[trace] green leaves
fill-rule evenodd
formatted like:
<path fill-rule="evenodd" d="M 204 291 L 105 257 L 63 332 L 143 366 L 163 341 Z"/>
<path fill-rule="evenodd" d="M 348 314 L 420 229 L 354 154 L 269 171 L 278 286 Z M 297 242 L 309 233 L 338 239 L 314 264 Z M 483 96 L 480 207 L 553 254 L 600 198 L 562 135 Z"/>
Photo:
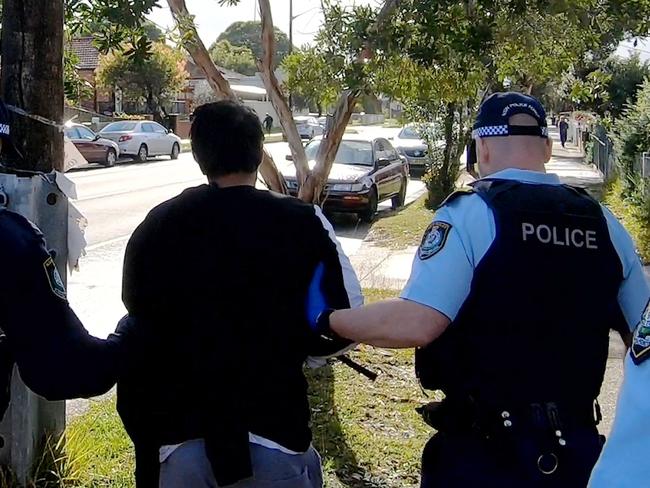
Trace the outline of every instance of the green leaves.
<path fill-rule="evenodd" d="M 159 6 L 157 0 L 65 0 L 66 28 L 72 37 L 85 32 L 92 33 L 96 47 L 103 53 L 108 53 L 113 49 L 127 42 L 133 47 L 129 55 L 143 60 L 148 54 L 151 46 L 147 30 L 144 26 L 145 20 L 145 15 L 151 12 L 153 8 Z"/>
<path fill-rule="evenodd" d="M 183 88 L 187 75 L 184 66 L 184 60 L 181 53 L 160 42 L 151 44 L 149 48 L 149 55 L 144 59 L 128 54 L 136 49 L 131 46 L 122 51 L 116 51 L 102 57 L 97 72 L 97 81 L 100 86 L 107 88 L 119 87 L 128 98 L 147 102 L 153 111 L 151 104 L 158 105 Z"/>
<path fill-rule="evenodd" d="M 254 75 L 257 70 L 256 63 L 253 53 L 248 47 L 242 46 L 234 46 L 226 39 L 221 41 L 216 41 L 210 48 L 210 54 L 212 59 L 218 66 L 235 71 L 248 76 Z"/>
<path fill-rule="evenodd" d="M 218 36 L 217 41 L 228 41 L 233 46 L 242 47 L 246 47 L 252 52 L 255 59 L 261 59 L 263 51 L 261 36 L 262 31 L 261 22 L 257 21 L 247 21 L 245 22 L 236 22 L 232 24 L 222 33 Z M 280 64 L 284 58 L 290 51 L 290 44 L 287 35 L 279 29 L 275 27 L 276 50 L 275 65 Z M 220 0 L 221 5 L 231 5 L 239 3 L 227 0 Z"/>

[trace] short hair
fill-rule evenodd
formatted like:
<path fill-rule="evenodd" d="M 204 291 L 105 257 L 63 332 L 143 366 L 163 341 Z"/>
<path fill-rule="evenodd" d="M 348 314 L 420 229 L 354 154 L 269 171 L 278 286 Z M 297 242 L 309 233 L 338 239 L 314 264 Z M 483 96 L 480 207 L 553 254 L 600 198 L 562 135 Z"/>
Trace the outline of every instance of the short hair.
<path fill-rule="evenodd" d="M 227 100 L 210 103 L 198 107 L 195 111 L 190 133 L 193 154 L 203 173 L 209 177 L 217 177 L 235 173 L 252 173 L 256 172 L 262 160 L 264 133 L 259 118 L 253 110 L 239 103 Z"/>

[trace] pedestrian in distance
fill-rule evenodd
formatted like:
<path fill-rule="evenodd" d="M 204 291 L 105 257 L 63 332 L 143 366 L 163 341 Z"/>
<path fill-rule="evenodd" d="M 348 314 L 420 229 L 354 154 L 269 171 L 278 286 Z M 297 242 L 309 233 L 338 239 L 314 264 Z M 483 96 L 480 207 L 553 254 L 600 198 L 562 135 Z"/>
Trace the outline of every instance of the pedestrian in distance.
<path fill-rule="evenodd" d="M 469 190 L 453 193 L 436 213 L 415 256 L 411 276 L 399 299 L 384 301 L 354 310 L 335 310 L 321 297 L 318 272 L 314 278 L 306 314 L 315 332 L 382 347 L 416 347 L 416 374 L 425 389 L 444 391 L 446 398 L 421 409 L 424 419 L 438 431 L 424 447 L 421 487 L 584 488 L 601 449 L 602 440 L 596 427 L 600 417 L 596 401 L 606 367 L 610 328 L 627 337 L 640 320 L 650 295 L 631 238 L 612 214 L 581 189 L 561 184 L 558 176 L 544 172 L 552 151 L 543 106 L 533 97 L 513 92 L 493 94 L 482 103 L 474 127 L 480 177 Z"/>
<path fill-rule="evenodd" d="M 559 124 L 560 139 L 562 147 L 565 149 L 568 136 L 568 131 L 569 125 L 567 120 L 566 117 L 562 117 Z"/>
<path fill-rule="evenodd" d="M 274 120 L 272 116 L 268 113 L 266 113 L 263 123 L 266 131 L 269 136 L 270 136 L 273 125 Z"/>
<path fill-rule="evenodd" d="M 136 482 L 139 488 L 213 487 L 230 486 L 238 488 L 318 488 L 322 486 L 321 461 L 311 444 L 310 415 L 303 365 L 309 356 L 329 356 L 351 347 L 350 340 L 332 341 L 315 337 L 304 315 L 308 288 L 317 265 L 323 263 L 325 296 L 343 309 L 363 304 L 359 283 L 330 226 L 319 208 L 293 198 L 255 189 L 258 166 L 262 162 L 264 133 L 258 117 L 250 109 L 228 100 L 197 107 L 191 129 L 193 154 L 209 183 L 187 190 L 152 210 L 128 242 L 124 265 L 123 300 L 130 314 L 137 318 L 136 327 L 145 344 L 138 343 L 140 361 L 131 375 L 118 383 L 118 410 L 136 449 Z"/>

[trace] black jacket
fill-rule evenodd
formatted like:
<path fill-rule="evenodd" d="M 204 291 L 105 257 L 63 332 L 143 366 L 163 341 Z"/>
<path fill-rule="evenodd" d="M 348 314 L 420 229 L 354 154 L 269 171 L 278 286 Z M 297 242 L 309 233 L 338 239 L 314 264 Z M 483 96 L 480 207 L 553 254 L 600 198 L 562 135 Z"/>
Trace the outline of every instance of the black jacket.
<path fill-rule="evenodd" d="M 325 261 L 327 272 L 325 289 L 334 307 L 350 307 L 343 267 L 336 246 L 314 208 L 295 199 L 248 187 L 219 188 L 206 185 L 190 189 L 153 210 L 132 236 L 125 257 L 123 299 L 130 314 L 138 321 L 141 354 L 128 377 L 118 383 L 118 410 L 136 447 L 138 487 L 157 487 L 158 447 L 204 437 L 207 453 L 220 486 L 251 476 L 248 442 L 249 431 L 296 451 L 306 451 L 311 441 L 307 387 L 302 368 L 313 339 L 305 319 L 305 293 L 317 263 Z M 358 289 L 355 277 L 346 280 Z"/>

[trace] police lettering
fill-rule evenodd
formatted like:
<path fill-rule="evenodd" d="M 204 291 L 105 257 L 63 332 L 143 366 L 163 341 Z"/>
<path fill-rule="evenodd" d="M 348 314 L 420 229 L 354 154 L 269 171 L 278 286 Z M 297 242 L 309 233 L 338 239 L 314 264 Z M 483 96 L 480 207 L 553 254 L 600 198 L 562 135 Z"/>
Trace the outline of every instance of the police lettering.
<path fill-rule="evenodd" d="M 566 246 L 578 248 L 598 249 L 596 231 L 591 230 L 573 229 L 566 227 L 559 227 L 546 225 L 542 224 L 537 226 L 530 223 L 523 222 L 522 225 L 522 237 L 524 242 L 535 239 L 541 243 L 559 246 Z"/>

